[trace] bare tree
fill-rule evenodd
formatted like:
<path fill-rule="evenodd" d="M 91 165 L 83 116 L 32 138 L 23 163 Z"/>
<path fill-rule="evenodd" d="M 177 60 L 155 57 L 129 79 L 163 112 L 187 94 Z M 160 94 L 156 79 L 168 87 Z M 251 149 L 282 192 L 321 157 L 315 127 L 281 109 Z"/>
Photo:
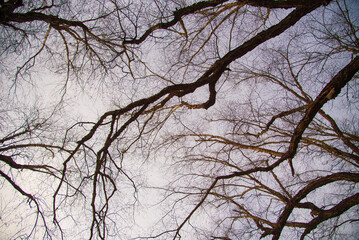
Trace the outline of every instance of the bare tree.
<path fill-rule="evenodd" d="M 359 69 L 357 23 L 352 15 L 354 6 L 346 2 L 314 1 L 242 1 L 214 0 L 193 2 L 152 0 L 139 2 L 125 1 L 9 1 L 1 3 L 0 13 L 3 72 L 4 103 L 16 97 L 13 104 L 3 104 L 0 143 L 1 176 L 3 190 L 20 194 L 34 210 L 34 224 L 25 227 L 13 238 L 68 238 L 73 230 L 77 230 L 71 238 L 105 239 L 134 237 L 128 230 L 138 205 L 142 201 L 140 184 L 143 180 L 141 166 L 155 166 L 153 159 L 163 159 L 158 154 L 164 149 L 175 161 L 168 163 L 171 186 L 165 189 L 165 224 L 156 226 L 157 234 L 145 238 L 180 238 L 185 235 L 218 239 L 230 239 L 290 236 L 336 236 L 342 234 L 356 234 L 344 229 L 357 221 L 358 143 L 356 102 L 357 98 L 356 73 Z M 109 110 L 101 110 L 96 120 L 72 116 L 69 105 L 80 87 L 85 92 L 103 94 Z M 45 70 L 60 76 L 62 91 L 53 92 L 54 103 L 43 106 L 36 101 L 23 104 L 28 85 L 40 90 L 38 75 Z M 333 101 L 333 110 L 339 101 L 346 104 L 348 118 L 337 120 L 325 107 Z M 196 224 L 198 220 L 207 218 L 208 222 Z"/>

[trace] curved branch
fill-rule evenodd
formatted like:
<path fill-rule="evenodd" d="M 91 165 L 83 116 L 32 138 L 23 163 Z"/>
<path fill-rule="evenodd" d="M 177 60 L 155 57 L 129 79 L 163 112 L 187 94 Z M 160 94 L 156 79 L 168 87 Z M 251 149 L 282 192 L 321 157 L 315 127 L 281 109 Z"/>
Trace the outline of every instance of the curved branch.
<path fill-rule="evenodd" d="M 237 176 L 241 176 L 249 174 L 255 172 L 266 172 L 271 170 L 278 166 L 286 160 L 292 159 L 296 154 L 298 146 L 304 132 L 314 118 L 316 114 L 320 111 L 324 104 L 330 100 L 335 98 L 339 94 L 341 90 L 352 78 L 357 71 L 359 71 L 359 56 L 357 56 L 338 73 L 334 76 L 330 82 L 325 86 L 321 92 L 313 102 L 309 105 L 305 114 L 301 121 L 298 124 L 293 133 L 287 152 L 282 155 L 282 157 L 268 167 L 259 167 L 240 172 L 235 172 L 232 174 L 223 177 L 230 178 Z"/>
<path fill-rule="evenodd" d="M 306 228 L 300 239 L 303 240 L 305 236 L 311 232 L 313 230 L 321 223 L 331 218 L 337 217 L 338 216 L 342 214 L 349 209 L 359 204 L 359 193 L 356 194 L 347 198 L 343 200 L 332 208 L 327 210 L 323 210 L 319 212 L 318 216 L 308 223 Z"/>
<path fill-rule="evenodd" d="M 146 30 L 144 34 L 140 37 L 136 39 L 126 40 L 123 41 L 123 44 L 139 44 L 143 42 L 146 38 L 156 30 L 159 29 L 166 29 L 173 26 L 182 20 L 182 17 L 193 13 L 200 10 L 210 7 L 214 7 L 218 5 L 228 1 L 229 0 L 212 0 L 208 1 L 204 1 L 200 2 L 194 4 L 177 10 L 173 12 L 174 18 L 170 21 L 163 23 L 159 23 L 153 26 Z"/>
<path fill-rule="evenodd" d="M 333 182 L 338 181 L 344 181 L 359 182 L 359 173 L 339 172 L 323 177 L 311 182 L 299 191 L 291 200 L 286 206 L 282 213 L 278 219 L 276 226 L 273 230 L 273 235 L 273 239 L 278 239 L 282 230 L 286 223 L 288 218 L 292 212 L 294 208 L 298 205 L 301 200 L 305 198 L 308 194 L 316 189 Z M 330 217 L 324 220 L 324 216 L 331 216 L 334 217 L 334 213 L 331 215 L 325 215 L 324 211 L 322 216 L 318 219 L 322 219 L 324 221 L 332 217 Z M 355 198 L 355 201 L 359 201 L 359 199 Z"/>

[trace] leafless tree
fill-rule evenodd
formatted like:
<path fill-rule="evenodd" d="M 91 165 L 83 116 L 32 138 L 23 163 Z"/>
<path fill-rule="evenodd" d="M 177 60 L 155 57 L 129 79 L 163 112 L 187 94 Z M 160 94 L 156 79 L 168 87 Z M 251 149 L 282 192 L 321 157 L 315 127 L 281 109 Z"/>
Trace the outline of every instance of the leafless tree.
<path fill-rule="evenodd" d="M 129 230 L 143 191 L 165 192 L 162 223 L 155 226 L 156 233 L 145 238 L 174 238 L 243 239 L 286 236 L 317 237 L 354 236 L 359 199 L 357 191 L 359 157 L 357 123 L 357 73 L 359 69 L 358 46 L 358 21 L 353 15 L 355 4 L 317 0 L 283 1 L 241 0 L 175 1 L 26 1 L 11 0 L 0 3 L 2 81 L 3 85 L 0 148 L 2 187 L 7 194 L 19 194 L 31 208 L 18 208 L 32 223 L 10 237 L 19 238 L 52 238 L 127 239 L 134 236 Z M 110 104 L 94 119 L 86 115 L 77 118 L 71 114 L 71 101 L 80 89 L 103 96 Z M 61 80 L 61 90 L 50 93 L 55 100 L 47 105 L 28 93 L 28 89 L 47 91 L 38 78 L 45 70 Z M 140 188 L 147 173 L 141 167 L 155 168 L 158 161 L 168 165 L 167 179 L 172 184 L 166 187 Z"/>

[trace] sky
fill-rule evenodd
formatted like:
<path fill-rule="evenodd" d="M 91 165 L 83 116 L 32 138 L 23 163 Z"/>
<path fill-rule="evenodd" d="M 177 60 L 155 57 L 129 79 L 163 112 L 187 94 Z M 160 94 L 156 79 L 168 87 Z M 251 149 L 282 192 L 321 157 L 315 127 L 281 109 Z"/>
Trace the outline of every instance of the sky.
<path fill-rule="evenodd" d="M 202 161 L 189 161 L 200 154 L 228 159 L 238 167 L 245 167 L 248 159 L 261 160 L 264 155 L 234 150 L 226 156 L 225 147 L 217 143 L 202 142 L 194 137 L 175 138 L 175 134 L 216 134 L 245 144 L 254 138 L 240 136 L 244 120 L 255 121 L 270 118 L 274 106 L 278 110 L 295 105 L 296 101 L 279 86 L 258 78 L 251 82 L 241 79 L 251 74 L 244 72 L 248 66 L 258 72 L 272 69 L 271 73 L 285 79 L 289 74 L 279 54 L 288 50 L 293 56 L 293 64 L 301 55 L 303 49 L 325 49 L 317 43 L 311 45 L 310 31 L 289 45 L 288 38 L 301 32 L 301 27 L 313 22 L 303 21 L 280 36 L 272 40 L 230 65 L 230 70 L 217 83 L 217 103 L 208 110 L 180 108 L 170 115 L 171 110 L 167 109 L 150 119 L 142 137 L 131 145 L 150 115 L 146 115 L 135 122 L 114 143 L 110 149 L 116 162 L 122 169 L 116 172 L 113 163 L 108 163 L 108 172 L 113 175 L 118 189 L 111 203 L 108 224 L 115 235 L 108 239 L 128 239 L 139 236 L 157 235 L 166 230 L 171 230 L 178 226 L 201 199 L 201 195 L 210 184 L 211 178 L 197 175 L 211 175 L 229 173 L 235 169 L 225 165 Z M 1 97 L 4 116 L 0 117 L 2 137 L 23 122 L 27 116 L 36 116 L 32 110 L 39 108 L 40 119 L 47 119 L 45 128 L 37 132 L 44 143 L 52 143 L 52 138 L 61 139 L 66 134 L 71 149 L 91 129 L 92 123 L 97 121 L 103 113 L 117 109 L 143 97 L 147 97 L 172 84 L 193 82 L 217 59 L 264 28 L 256 29 L 267 10 L 257 11 L 250 8 L 245 11 L 233 12 L 222 26 L 219 17 L 202 30 L 200 22 L 212 17 L 210 13 L 205 17 L 189 16 L 184 18 L 183 25 L 192 32 L 191 39 L 185 39 L 174 31 L 157 31 L 152 38 L 141 45 L 132 49 L 134 53 L 119 57 L 118 64 L 105 73 L 103 70 L 87 71 L 93 67 L 92 62 L 78 60 L 84 52 L 72 60 L 76 67 L 83 66 L 83 70 L 66 75 L 66 68 L 62 65 L 66 55 L 62 52 L 64 48 L 61 38 L 55 34 L 49 41 L 49 51 L 44 53 L 34 67 L 30 69 L 31 75 L 24 74 L 14 85 L 9 79 L 10 74 L 25 57 L 21 54 L 31 56 L 31 50 L 2 56 L 1 79 L 2 86 Z M 30 232 L 36 217 L 33 213 L 34 207 L 2 180 L 0 200 L 0 239 L 21 239 L 21 234 Z M 86 180 L 83 185 L 84 196 L 62 199 L 67 189 L 62 188 L 58 197 L 58 217 L 67 235 L 74 229 L 79 230 L 71 238 L 82 239 L 89 234 L 91 182 Z M 11 171 L 11 175 L 26 191 L 34 193 L 47 215 L 49 226 L 54 229 L 51 216 L 53 194 L 60 181 L 27 171 Z M 207 201 L 183 228 L 183 239 L 189 239 L 194 232 L 202 233 L 208 230 L 221 231 L 213 226 L 222 218 L 222 214 L 233 214 L 233 206 Z M 109 128 L 104 124 L 87 145 L 69 164 L 68 179 L 78 184 L 88 169 L 93 170 L 96 163 L 94 152 L 99 151 L 103 145 Z M 350 60 L 351 53 L 346 52 L 332 55 L 319 75 L 315 64 L 308 66 L 300 77 L 308 92 L 314 97 L 333 74 Z M 353 120 L 353 126 L 357 121 L 357 85 L 353 83 L 353 88 L 344 90 L 352 94 L 349 98 L 345 94 L 324 106 L 324 110 L 340 122 Z M 46 150 L 29 152 L 29 157 L 15 159 L 20 162 L 49 162 L 60 169 L 68 154 L 64 152 L 54 151 L 54 155 Z M 305 177 L 312 178 L 311 171 L 304 172 L 312 167 L 314 173 L 318 168 L 325 172 L 330 167 L 337 169 L 313 151 L 312 159 L 309 154 L 308 163 L 294 162 L 295 168 Z M 206 86 L 197 89 L 192 95 L 170 101 L 167 106 L 174 106 L 183 100 L 200 104 L 208 98 L 209 90 Z M 141 27 L 145 28 L 151 25 L 159 15 L 155 2 L 151 1 L 140 10 L 150 12 L 139 16 L 139 21 L 146 21 Z M 288 171 L 288 165 L 283 164 L 276 172 L 291 190 L 300 188 L 302 179 L 293 177 L 279 171 Z M 267 27 L 279 21 L 289 11 L 273 10 L 269 16 Z M 247 200 L 259 211 L 267 202 L 266 198 L 254 198 L 254 192 Z M 123 10 L 123 22 L 127 22 L 130 33 L 133 27 L 126 17 L 136 16 L 136 2 L 132 5 L 134 12 Z M 350 3 L 353 19 L 358 19 L 359 5 L 357 0 Z M 30 239 L 41 239 L 43 233 L 37 227 Z M 252 116 L 252 109 L 263 109 L 263 116 Z M 280 151 L 281 144 L 268 145 L 270 149 Z M 292 215 L 310 219 L 309 212 Z M 111 18 L 105 23 L 109 26 L 119 27 Z M 54 55 L 51 61 L 47 55 L 50 51 L 61 52 Z M 293 232 L 283 231 L 283 238 L 293 236 Z M 228 116 L 235 118 L 231 123 L 221 119 Z M 125 115 L 118 123 L 123 123 L 132 116 Z M 325 196 L 325 191 L 307 199 Z M 53 239 L 59 239 L 59 232 L 53 231 Z M 75 42 L 69 41 L 71 50 L 76 49 Z M 174 30 L 183 31 L 183 26 L 175 25 Z M 267 176 L 257 176 L 259 180 L 271 179 Z M 287 123 L 278 119 L 274 126 Z M 209 33 L 217 26 L 219 31 L 215 34 Z M 251 186 L 246 178 L 241 184 Z M 175 195 L 163 188 L 173 188 Z M 228 193 L 237 191 L 228 186 Z M 343 231 L 355 231 L 350 226 Z M 164 124 L 157 124 L 168 117 Z M 123 150 L 131 147 L 123 156 Z M 336 192 L 341 186 L 333 186 Z M 85 169 L 80 174 L 78 168 Z M 187 191 L 197 193 L 187 195 Z M 80 7 L 74 3 L 74 9 Z M 315 80 L 321 81 L 310 85 Z M 275 219 L 275 214 L 268 217 Z M 166 14 L 172 13 L 168 8 Z M 317 17 L 315 12 L 311 17 Z M 253 127 L 248 130 L 258 130 Z"/>

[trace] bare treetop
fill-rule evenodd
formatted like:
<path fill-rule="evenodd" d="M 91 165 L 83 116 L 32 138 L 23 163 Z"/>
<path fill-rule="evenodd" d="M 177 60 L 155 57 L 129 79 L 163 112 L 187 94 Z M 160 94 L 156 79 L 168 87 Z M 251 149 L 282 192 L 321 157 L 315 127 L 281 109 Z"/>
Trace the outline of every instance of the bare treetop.
<path fill-rule="evenodd" d="M 2 90 L 0 94 L 0 188 L 4 193 L 0 200 L 0 238 L 9 239 L 272 239 L 355 239 L 358 234 L 359 176 L 358 91 L 359 49 L 357 4 L 349 1 L 307 0 L 246 0 L 162 1 L 158 0 L 140 1 L 113 0 L 105 1 L 29 1 L 9 0 L 0 2 L 0 78 Z"/>

